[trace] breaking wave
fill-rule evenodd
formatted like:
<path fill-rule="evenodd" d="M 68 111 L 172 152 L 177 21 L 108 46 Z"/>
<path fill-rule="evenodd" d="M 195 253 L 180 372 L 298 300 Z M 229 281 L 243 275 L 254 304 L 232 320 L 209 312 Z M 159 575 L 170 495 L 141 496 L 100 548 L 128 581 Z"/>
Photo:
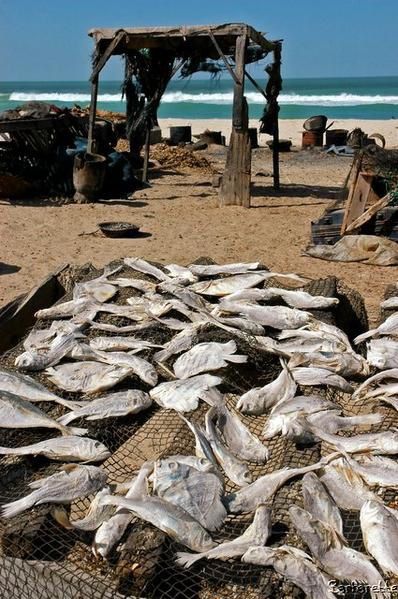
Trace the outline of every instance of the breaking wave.
<path fill-rule="evenodd" d="M 334 95 L 305 95 L 290 93 L 292 94 L 281 94 L 279 103 L 287 105 L 348 106 L 383 104 L 398 105 L 398 96 L 376 95 L 361 95 L 345 93 Z M 188 103 L 211 104 L 232 104 L 233 92 L 198 93 L 194 94 L 177 91 L 164 93 L 162 103 Z M 90 103 L 90 95 L 83 93 L 71 93 L 45 92 L 41 93 L 31 92 L 12 92 L 8 100 L 21 102 L 32 101 L 82 103 Z M 121 94 L 99 94 L 98 102 L 122 102 Z M 264 104 L 264 97 L 258 92 L 249 92 L 245 95 L 251 104 Z"/>

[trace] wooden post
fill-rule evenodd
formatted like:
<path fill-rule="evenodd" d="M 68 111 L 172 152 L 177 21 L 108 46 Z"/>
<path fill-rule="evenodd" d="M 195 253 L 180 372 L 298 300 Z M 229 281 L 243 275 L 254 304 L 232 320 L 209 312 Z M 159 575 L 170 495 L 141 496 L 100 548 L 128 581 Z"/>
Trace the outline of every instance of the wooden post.
<path fill-rule="evenodd" d="M 250 186 L 251 164 L 251 147 L 248 129 L 248 108 L 244 92 L 245 64 L 245 56 L 247 44 L 247 34 L 237 37 L 235 57 L 235 72 L 236 78 L 234 90 L 232 122 L 233 126 L 224 173 L 219 192 L 219 206 L 236 205 L 250 207 Z"/>
<path fill-rule="evenodd" d="M 89 117 L 89 125 L 88 136 L 87 153 L 95 153 L 96 147 L 95 149 L 94 131 L 96 115 L 97 103 L 98 90 L 99 78 L 97 74 L 92 80 L 91 85 L 91 97 Z"/>
<path fill-rule="evenodd" d="M 280 187 L 280 181 L 279 158 L 279 126 L 278 109 L 278 105 L 275 114 L 275 119 L 273 137 L 273 171 L 274 189 L 279 191 Z M 281 57 L 281 46 L 279 42 L 275 47 L 274 54 L 274 63 L 277 68 L 277 75 L 280 75 Z"/>
<path fill-rule="evenodd" d="M 150 138 L 150 134 L 151 132 L 150 125 L 148 122 L 147 127 L 146 136 L 144 150 L 144 159 L 142 175 L 142 182 L 147 182 L 148 180 L 148 166 L 149 160 Z"/>

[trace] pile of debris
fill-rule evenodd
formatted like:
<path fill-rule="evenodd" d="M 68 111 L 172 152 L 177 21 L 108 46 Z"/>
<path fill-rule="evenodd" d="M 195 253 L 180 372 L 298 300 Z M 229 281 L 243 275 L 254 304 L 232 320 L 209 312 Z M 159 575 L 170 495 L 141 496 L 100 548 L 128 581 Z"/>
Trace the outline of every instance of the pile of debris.
<path fill-rule="evenodd" d="M 157 160 L 161 165 L 181 169 L 191 169 L 198 170 L 213 174 L 213 169 L 209 161 L 203 156 L 197 154 L 185 147 L 172 147 L 166 144 L 156 144 L 151 150 L 150 155 L 151 159 Z"/>

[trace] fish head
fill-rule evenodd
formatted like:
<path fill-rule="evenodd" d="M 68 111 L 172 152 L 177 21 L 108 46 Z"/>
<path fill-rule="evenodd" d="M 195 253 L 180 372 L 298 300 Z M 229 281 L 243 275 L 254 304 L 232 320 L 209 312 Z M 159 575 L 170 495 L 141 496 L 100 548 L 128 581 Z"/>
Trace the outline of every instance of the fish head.
<path fill-rule="evenodd" d="M 236 465 L 235 474 L 237 482 L 238 482 L 239 486 L 243 487 L 248 485 L 252 483 L 253 481 L 252 475 L 245 464 L 241 463 L 242 464 Z"/>
<path fill-rule="evenodd" d="M 241 396 L 236 405 L 236 409 L 246 414 L 258 415 L 261 414 L 261 408 L 259 412 L 259 406 L 255 399 L 257 395 L 257 389 L 253 389 Z"/>
<path fill-rule="evenodd" d="M 110 457 L 111 453 L 104 444 L 97 440 L 93 440 L 90 449 L 89 454 L 90 452 L 90 458 L 86 461 L 102 461 Z"/>
<path fill-rule="evenodd" d="M 323 528 L 322 523 L 314 518 L 308 511 L 303 509 L 296 505 L 293 505 L 289 510 L 290 520 L 300 536 L 308 546 L 312 554 L 317 557 L 324 555 L 328 547 L 327 540 Z"/>
<path fill-rule="evenodd" d="M 15 361 L 15 366 L 19 369 L 31 370 L 40 369 L 42 364 L 43 366 L 45 362 L 44 360 L 45 356 L 43 356 L 36 352 L 30 351 L 26 351 L 17 357 Z"/>
<path fill-rule="evenodd" d="M 360 520 L 363 534 L 367 534 L 364 531 L 369 528 L 369 526 L 380 524 L 382 522 L 384 513 L 382 512 L 387 512 L 387 508 L 380 502 L 375 500 L 369 500 L 365 501 L 361 508 L 360 513 Z M 366 526 L 363 524 L 366 523 Z"/>
<path fill-rule="evenodd" d="M 155 461 L 153 475 L 153 487 L 157 494 L 160 496 L 174 483 L 188 477 L 190 468 L 187 464 L 183 464 L 174 459 L 161 459 Z"/>

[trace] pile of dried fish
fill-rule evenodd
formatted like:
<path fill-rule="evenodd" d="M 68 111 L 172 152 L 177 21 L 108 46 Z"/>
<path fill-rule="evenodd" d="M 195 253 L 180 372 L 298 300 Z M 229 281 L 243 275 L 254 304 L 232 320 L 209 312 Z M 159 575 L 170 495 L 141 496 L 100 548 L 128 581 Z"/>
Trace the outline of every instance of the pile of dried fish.
<path fill-rule="evenodd" d="M 107 269 L 98 278 L 75 285 L 72 298 L 35 314 L 40 322 L 52 321 L 48 328 L 34 328 L 24 341 L 24 351 L 14 362 L 19 371 L 32 371 L 32 375 L 0 369 L 0 428 L 51 428 L 62 435 L 20 447 L 0 447 L 0 455 L 39 455 L 64 463 L 58 472 L 29 483 L 32 492 L 2 506 L 2 517 L 10 518 L 43 503 L 69 505 L 78 498 L 91 497 L 90 507 L 84 517 L 73 520 L 61 506 L 54 509 L 54 516 L 64 527 L 93 532 L 92 549 L 95 556 L 108 559 L 135 518 L 151 525 L 187 549 L 176 554 L 177 565 L 185 569 L 202 560 L 237 560 L 270 568 L 314 599 L 334 598 L 330 580 L 362 581 L 369 587 L 398 572 L 394 547 L 398 533 L 397 513 L 383 500 L 379 490 L 398 488 L 398 431 L 371 429 L 384 421 L 378 406 L 386 404 L 398 409 L 398 368 L 394 361 L 398 320 L 391 316 L 379 328 L 358 337 L 357 342 L 370 337 L 368 359 L 355 351 L 344 331 L 315 317 L 311 310 L 333 310 L 339 299 L 312 295 L 297 286 L 305 282 L 299 275 L 268 272 L 259 263 L 170 265 L 160 268 L 140 258 L 125 258 L 123 268 Z M 194 439 L 195 453 L 159 455 L 125 477 L 123 485 L 103 468 L 84 463 L 105 461 L 111 455 L 104 443 L 88 438 L 86 429 L 69 427 L 74 420 L 101 421 L 106 428 L 106 419 L 131 417 L 157 407 L 175 414 L 187 437 Z M 306 548 L 271 541 L 273 500 L 280 489 L 302 476 L 301 504 L 289 507 L 291 525 Z M 267 385 L 245 388 L 231 408 L 225 372 L 242 372 L 252 365 L 249 349 L 281 363 L 280 373 Z M 254 476 L 254 467 L 265 467 L 272 458 L 273 442 L 280 437 L 301 445 L 322 444 L 321 459 L 305 466 L 275 468 Z M 342 510 L 357 511 L 367 555 L 350 548 L 344 535 Z M 217 534 L 234 514 L 249 514 L 252 522 L 235 538 L 216 542 Z M 367 399 L 367 412 L 347 415 L 340 403 L 322 393 L 326 387 L 351 396 L 353 403 Z M 64 413 L 55 419 L 34 405 L 36 401 L 57 404 Z M 153 327 L 168 331 L 167 341 L 154 343 L 145 338 Z M 245 423 L 246 416 L 264 423 L 262 433 L 256 436 Z M 209 329 L 222 331 L 225 341 L 204 340 Z M 60 395 L 49 390 L 35 379 L 39 372 Z M 389 368 L 369 378 L 372 366 Z M 277 281 L 294 283 L 296 288 L 275 287 Z M 124 304 L 113 303 L 123 289 Z M 72 393 L 72 399 L 61 397 L 64 392 Z M 350 436 L 338 434 L 348 429 Z"/>

